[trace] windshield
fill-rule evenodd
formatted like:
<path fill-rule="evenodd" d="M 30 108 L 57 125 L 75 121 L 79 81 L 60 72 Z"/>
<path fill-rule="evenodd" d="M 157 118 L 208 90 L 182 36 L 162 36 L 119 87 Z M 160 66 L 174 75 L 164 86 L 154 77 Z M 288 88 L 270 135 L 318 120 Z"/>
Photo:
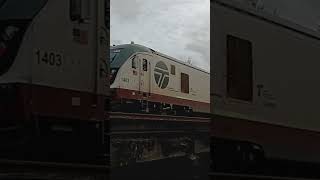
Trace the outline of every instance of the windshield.
<path fill-rule="evenodd" d="M 116 58 L 121 51 L 121 49 L 111 49 L 110 54 L 110 63 L 112 63 Z"/>
<path fill-rule="evenodd" d="M 119 68 L 111 68 L 110 75 L 110 84 L 114 84 L 112 83 L 114 82 L 118 72 Z"/>
<path fill-rule="evenodd" d="M 0 0 L 0 20 L 17 19 L 32 19 L 42 8 L 46 3 L 49 0 Z"/>
<path fill-rule="evenodd" d="M 110 51 L 110 67 L 113 68 L 120 68 L 130 56 L 134 53 L 135 53 L 132 49 L 126 48 L 111 48 Z"/>
<path fill-rule="evenodd" d="M 129 44 L 131 45 L 122 45 L 114 46 L 110 47 L 110 67 L 113 68 L 120 68 L 134 53 L 141 52 L 150 52 L 150 50 L 146 48 L 139 45 Z"/>

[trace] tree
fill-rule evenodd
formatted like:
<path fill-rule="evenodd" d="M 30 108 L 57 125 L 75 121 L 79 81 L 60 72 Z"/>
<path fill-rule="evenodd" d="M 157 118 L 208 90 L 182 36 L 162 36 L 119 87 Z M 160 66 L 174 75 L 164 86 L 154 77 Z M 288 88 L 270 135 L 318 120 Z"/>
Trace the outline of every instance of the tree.
<path fill-rule="evenodd" d="M 191 65 L 192 63 L 191 57 L 188 57 L 187 63 Z"/>
<path fill-rule="evenodd" d="M 274 9 L 273 11 L 273 15 L 276 16 L 280 15 L 279 14 L 278 9 Z"/>
<path fill-rule="evenodd" d="M 261 0 L 243 0 L 247 5 L 252 7 L 258 10 L 264 10 L 264 5 Z"/>

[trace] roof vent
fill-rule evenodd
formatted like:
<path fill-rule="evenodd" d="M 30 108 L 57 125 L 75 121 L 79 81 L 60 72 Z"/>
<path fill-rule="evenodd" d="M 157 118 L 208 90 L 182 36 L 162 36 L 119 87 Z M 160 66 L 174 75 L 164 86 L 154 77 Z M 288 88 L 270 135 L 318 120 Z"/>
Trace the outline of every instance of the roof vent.
<path fill-rule="evenodd" d="M 134 44 L 134 41 L 131 41 L 131 44 Z"/>

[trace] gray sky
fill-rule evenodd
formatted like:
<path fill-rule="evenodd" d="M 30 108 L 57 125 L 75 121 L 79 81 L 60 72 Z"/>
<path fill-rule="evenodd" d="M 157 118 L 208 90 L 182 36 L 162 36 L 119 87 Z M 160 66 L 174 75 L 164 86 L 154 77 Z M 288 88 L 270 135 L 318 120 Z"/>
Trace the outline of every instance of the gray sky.
<path fill-rule="evenodd" d="M 111 30 L 110 36 L 111 38 L 111 44 L 126 44 L 133 41 L 137 44 L 143 45 L 170 56 L 185 61 L 190 57 L 193 65 L 197 66 L 204 69 L 209 70 L 210 52 L 210 0 L 124 0 L 111 0 L 110 8 L 111 20 L 110 18 Z"/>
<path fill-rule="evenodd" d="M 118 0 L 111 0 L 111 44 L 123 44 L 133 42 L 146 46 L 163 53 L 181 60 L 185 61 L 190 57 L 193 65 L 200 67 L 209 71 L 210 51 L 209 52 L 210 42 L 210 0 Z M 266 11 L 271 12 L 277 9 L 279 16 L 287 19 L 299 24 L 313 29 L 317 29 L 317 24 L 320 24 L 320 0 L 259 0 L 264 6 Z"/>

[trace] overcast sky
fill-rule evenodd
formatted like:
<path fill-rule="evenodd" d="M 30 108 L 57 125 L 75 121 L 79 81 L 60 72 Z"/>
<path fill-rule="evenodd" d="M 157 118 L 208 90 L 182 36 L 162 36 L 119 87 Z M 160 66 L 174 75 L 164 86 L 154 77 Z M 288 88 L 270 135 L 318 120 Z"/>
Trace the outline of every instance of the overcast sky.
<path fill-rule="evenodd" d="M 132 42 L 146 46 L 163 53 L 181 60 L 185 61 L 190 57 L 192 61 L 192 64 L 209 71 L 210 51 L 209 52 L 210 42 L 210 0 L 118 0 L 111 0 L 111 44 L 124 44 Z M 274 10 L 278 11 L 279 16 L 290 20 L 313 29 L 317 29 L 317 24 L 320 24 L 320 0 L 260 0 L 260 3 L 264 4 L 266 11 L 273 12 Z"/>
<path fill-rule="evenodd" d="M 191 58 L 192 64 L 204 69 L 209 70 L 210 52 L 210 0 L 111 0 L 110 8 L 111 20 L 111 31 L 110 35 L 111 39 L 111 44 L 125 44 L 133 41 L 137 44 L 143 45 L 170 56 L 185 61 L 189 58 Z"/>

